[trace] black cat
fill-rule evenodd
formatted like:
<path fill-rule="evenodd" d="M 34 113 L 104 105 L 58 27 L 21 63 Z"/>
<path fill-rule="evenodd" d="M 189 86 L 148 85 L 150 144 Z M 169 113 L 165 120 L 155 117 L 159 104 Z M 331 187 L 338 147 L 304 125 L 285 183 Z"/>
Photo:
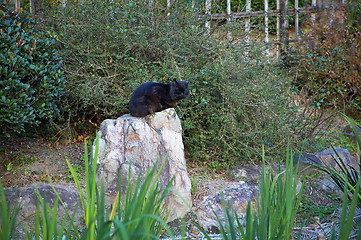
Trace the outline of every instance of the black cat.
<path fill-rule="evenodd" d="M 139 117 L 143 117 L 149 114 L 161 111 L 168 108 L 174 107 L 181 99 L 186 99 L 189 95 L 189 89 L 188 85 L 189 81 L 177 81 L 174 79 L 171 83 L 167 84 L 160 83 L 154 82 L 148 82 L 144 83 L 137 88 L 133 93 L 130 100 L 129 105 L 129 109 L 132 116 Z"/>

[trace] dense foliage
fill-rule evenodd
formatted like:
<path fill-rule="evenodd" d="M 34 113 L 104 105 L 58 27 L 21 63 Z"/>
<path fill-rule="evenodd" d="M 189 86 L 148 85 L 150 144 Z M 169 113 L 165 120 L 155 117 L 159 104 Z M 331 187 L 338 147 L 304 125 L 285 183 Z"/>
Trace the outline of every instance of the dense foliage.
<path fill-rule="evenodd" d="M 145 81 L 156 81 L 169 82 L 171 78 L 187 78 L 193 70 L 202 66 L 210 56 L 209 44 L 203 36 L 202 30 L 190 15 L 183 16 L 180 14 L 186 12 L 186 6 L 180 5 L 172 9 L 172 13 L 168 15 L 170 11 L 157 5 L 151 8 L 142 1 L 130 1 L 126 3 L 119 1 L 104 1 L 94 0 L 82 3 L 70 2 L 66 9 L 61 8 L 53 13 L 55 17 L 53 23 L 54 29 L 63 43 L 64 66 L 68 82 L 63 107 L 72 120 L 77 120 L 77 117 L 94 118 L 98 121 L 105 117 L 114 117 L 128 112 L 127 107 L 130 95 L 135 88 Z"/>
<path fill-rule="evenodd" d="M 190 154 L 197 159 L 203 159 L 204 163 L 208 164 L 215 168 L 223 168 L 238 161 L 237 159 L 256 159 L 260 156 L 262 144 L 270 152 L 275 153 L 280 146 L 285 146 L 287 141 L 292 138 L 291 121 L 290 115 L 292 114 L 285 95 L 286 90 L 285 81 L 282 81 L 282 74 L 271 65 L 261 61 L 262 55 L 253 51 L 251 58 L 256 59 L 260 57 L 259 61 L 249 61 L 245 59 L 246 54 L 244 49 L 237 46 L 228 46 L 229 52 L 219 53 L 218 58 L 206 65 L 196 76 L 193 87 L 193 97 L 188 103 L 188 107 L 184 113 L 183 120 L 185 132 L 186 146 L 191 148 Z"/>
<path fill-rule="evenodd" d="M 267 151 L 275 153 L 280 145 L 285 145 L 288 139 L 298 137 L 292 132 L 291 113 L 286 97 L 287 81 L 277 69 L 263 55 L 264 48 L 262 44 L 250 46 L 241 43 L 244 36 L 242 23 L 232 23 L 232 34 L 235 42 L 223 42 L 225 28 L 216 28 L 212 30 L 215 34 L 208 35 L 203 22 L 196 18 L 199 12 L 191 10 L 189 2 L 176 1 L 170 9 L 154 0 L 152 7 L 140 0 L 127 2 L 117 1 L 106 2 L 98 0 L 83 2 L 69 2 L 66 8 L 55 9 L 51 14 L 54 20 L 52 25 L 64 47 L 63 51 L 64 67 L 67 77 L 67 82 L 62 107 L 63 115 L 72 121 L 84 119 L 100 122 L 103 118 L 117 117 L 128 112 L 127 106 L 132 91 L 142 83 L 147 81 L 168 82 L 174 77 L 181 80 L 190 79 L 191 98 L 181 103 L 177 111 L 182 120 L 186 148 L 192 159 L 216 168 L 225 168 L 242 159 L 251 159 L 260 155 L 262 143 Z"/>
<path fill-rule="evenodd" d="M 21 13 L 15 12 L 1 4 L 0 9 L 0 128 L 0 132 L 23 131 L 25 125 L 39 125 L 42 120 L 52 119 L 58 110 L 56 102 L 63 89 L 64 80 L 61 69 L 61 59 L 58 52 L 54 48 L 55 40 L 48 37 L 43 33 L 35 31 L 33 27 L 34 22 L 25 12 Z"/>
<path fill-rule="evenodd" d="M 318 122 L 318 112 L 305 108 L 301 112 L 290 103 L 288 95 L 288 80 L 280 69 L 265 57 L 265 45 L 261 43 L 250 45 L 244 44 L 243 22 L 233 22 L 220 26 L 214 24 L 210 35 L 205 27 L 205 22 L 197 18 L 202 9 L 192 7 L 189 1 L 176 1 L 168 9 L 166 3 L 155 1 L 150 5 L 141 0 L 126 2 L 93 0 L 84 2 L 68 2 L 66 7 L 56 5 L 49 7 L 50 11 L 43 18 L 47 28 L 60 43 L 66 77 L 66 83 L 59 107 L 64 125 L 59 124 L 60 129 L 72 133 L 75 125 L 80 126 L 89 121 L 99 123 L 105 118 L 115 118 L 128 112 L 127 105 L 132 91 L 142 83 L 147 81 L 168 82 L 174 77 L 181 80 L 190 79 L 191 97 L 180 104 L 177 110 L 183 125 L 185 145 L 188 154 L 193 161 L 216 168 L 227 168 L 244 159 L 259 159 L 262 144 L 270 155 L 279 155 L 278 149 L 289 141 L 294 148 L 302 145 L 300 139 L 309 143 L 313 148 L 322 147 L 313 142 L 313 133 L 327 126 L 321 115 Z M 226 36 L 231 29 L 232 41 Z M 251 36 L 256 36 L 258 31 L 254 31 Z"/>
<path fill-rule="evenodd" d="M 347 18 L 352 12 L 347 15 L 342 12 L 338 11 L 329 13 L 319 14 L 318 19 L 314 22 L 310 22 L 310 31 L 306 33 L 302 41 L 299 46 L 298 57 L 300 61 L 296 74 L 297 78 L 295 84 L 298 90 L 303 88 L 313 102 L 314 107 L 332 108 L 344 111 L 349 110 L 360 113 L 361 109 L 360 101 L 361 97 L 360 93 L 361 87 L 361 34 L 357 29 L 354 22 Z M 330 13 L 332 17 L 329 17 Z"/>

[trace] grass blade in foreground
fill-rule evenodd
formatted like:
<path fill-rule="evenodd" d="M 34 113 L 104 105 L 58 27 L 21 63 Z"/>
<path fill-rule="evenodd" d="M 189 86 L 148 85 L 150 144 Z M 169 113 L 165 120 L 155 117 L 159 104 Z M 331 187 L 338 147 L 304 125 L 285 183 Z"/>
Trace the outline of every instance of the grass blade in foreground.
<path fill-rule="evenodd" d="M 164 227 L 172 235 L 170 230 L 165 223 L 169 212 L 166 212 L 166 207 L 165 203 L 167 194 L 173 181 L 173 177 L 166 187 L 162 190 L 157 181 L 161 171 L 165 163 L 166 157 L 160 166 L 159 170 L 157 172 L 158 160 L 154 165 L 146 174 L 143 182 L 141 182 L 141 171 L 139 174 L 134 188 L 130 184 L 131 178 L 130 174 L 131 170 L 129 169 L 126 195 L 123 204 L 120 202 L 122 197 L 119 198 L 118 211 L 118 218 L 126 225 L 127 233 L 132 240 L 132 238 L 141 239 L 158 239 Z M 121 233 L 121 229 L 119 229 L 119 233 Z M 122 186 L 120 182 L 119 187 Z"/>
<path fill-rule="evenodd" d="M 82 235 L 81 239 L 120 239 L 124 240 L 131 239 L 158 239 L 164 227 L 170 234 L 171 232 L 166 223 L 167 212 L 165 212 L 164 203 L 166 196 L 173 181 L 173 178 L 163 190 L 157 182 L 160 172 L 165 164 L 165 158 L 157 172 L 158 160 L 155 164 L 147 173 L 144 178 L 139 173 L 135 186 L 131 186 L 131 171 L 129 168 L 126 197 L 123 200 L 120 194 L 121 186 L 121 182 L 119 182 L 119 191 L 112 207 L 109 211 L 104 210 L 106 209 L 104 198 L 104 188 L 102 184 L 99 192 L 96 183 L 96 174 L 97 158 L 99 139 L 96 138 L 95 152 L 91 160 L 91 164 L 89 164 L 87 154 L 87 146 L 85 142 L 86 196 L 86 200 L 83 194 L 76 173 L 68 161 L 68 165 L 78 189 L 83 207 L 84 218 L 86 223 L 86 228 Z"/>
<path fill-rule="evenodd" d="M 4 190 L 1 181 L 0 182 L 0 239 L 11 239 L 13 233 L 14 233 L 16 221 L 16 218 L 19 212 L 20 208 L 20 204 L 18 201 L 14 206 L 12 210 L 11 209 L 10 202 L 6 200 Z"/>
<path fill-rule="evenodd" d="M 227 230 L 223 227 L 219 217 L 216 213 L 222 236 L 222 239 L 238 240 L 239 239 L 244 240 L 263 239 L 261 240 L 274 239 L 281 239 L 288 240 L 292 238 L 292 232 L 294 225 L 297 211 L 301 201 L 303 190 L 303 183 L 298 192 L 297 185 L 299 179 L 297 175 L 297 166 L 294 170 L 292 152 L 288 146 L 285 170 L 283 171 L 279 169 L 277 174 L 273 176 L 270 163 L 266 171 L 264 151 L 263 152 L 263 163 L 261 175 L 260 193 L 256 202 L 257 211 L 252 210 L 252 203 L 249 202 L 247 209 L 245 230 L 241 224 L 236 213 L 232 213 L 231 208 L 224 207 L 224 212 L 226 220 Z M 210 239 L 209 235 L 202 229 L 200 229 L 207 239 Z"/>
<path fill-rule="evenodd" d="M 345 185 L 342 207 L 342 211 L 340 221 L 340 225 L 339 227 L 340 231 L 338 235 L 338 239 L 349 239 L 350 234 L 352 230 L 354 214 L 355 214 L 355 210 L 358 202 L 358 193 L 360 189 L 361 179 L 361 178 L 357 181 L 356 189 L 354 189 L 352 198 L 350 206 L 348 208 L 348 202 L 349 204 L 348 197 L 348 189 Z M 361 238 L 360 232 L 358 237 Z M 334 235 L 331 239 L 335 239 Z"/>
<path fill-rule="evenodd" d="M 334 159 L 337 165 L 341 169 L 338 171 L 335 167 L 331 166 L 332 167 L 326 166 L 317 166 L 319 169 L 329 175 L 337 186 L 343 191 L 345 187 L 350 190 L 351 194 L 353 194 L 356 188 L 357 182 L 359 181 L 360 177 L 361 159 L 361 155 L 359 161 L 359 170 L 352 168 L 354 167 L 347 168 L 341 157 L 337 153 L 333 147 L 336 156 Z M 361 142 L 356 129 L 354 122 L 350 118 L 346 116 L 346 118 L 350 124 L 353 130 L 353 134 L 355 134 L 356 140 L 358 144 L 360 151 L 361 149 Z M 359 189 L 357 193 L 359 203 L 361 203 L 361 189 Z"/>

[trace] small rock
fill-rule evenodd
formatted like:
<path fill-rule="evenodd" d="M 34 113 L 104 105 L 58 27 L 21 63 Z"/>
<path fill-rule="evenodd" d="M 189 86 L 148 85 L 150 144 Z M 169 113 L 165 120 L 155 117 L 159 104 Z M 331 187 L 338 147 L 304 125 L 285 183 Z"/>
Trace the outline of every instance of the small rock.
<path fill-rule="evenodd" d="M 343 193 L 339 188 L 334 182 L 333 180 L 328 178 L 329 179 L 323 179 L 318 182 L 317 183 L 317 184 L 319 187 L 330 195 L 335 195 L 339 197 L 342 197 Z"/>
<path fill-rule="evenodd" d="M 308 175 L 312 173 L 314 173 L 318 171 L 314 166 L 319 166 L 323 165 L 321 161 L 316 155 L 307 153 L 297 153 L 293 155 L 293 166 L 296 167 L 298 163 L 298 172 L 304 175 Z"/>
<path fill-rule="evenodd" d="M 219 227 L 218 221 L 214 212 L 216 212 L 221 220 L 224 226 L 226 221 L 224 214 L 223 205 L 223 200 L 227 205 L 232 206 L 236 212 L 241 223 L 245 225 L 245 220 L 248 203 L 250 201 L 255 201 L 255 198 L 258 191 L 258 187 L 252 184 L 249 184 L 244 182 L 240 182 L 238 187 L 234 188 L 230 188 L 226 189 L 223 193 L 223 199 L 221 193 L 217 192 L 208 196 L 203 200 L 198 209 L 198 222 L 202 228 L 208 231 L 213 230 Z"/>
<path fill-rule="evenodd" d="M 210 185 L 206 187 L 210 190 L 214 190 L 215 188 L 216 187 Z"/>
<path fill-rule="evenodd" d="M 260 170 L 255 166 L 250 165 L 246 166 L 240 166 L 235 169 L 231 170 L 230 175 L 234 180 L 239 181 L 248 181 L 257 182 L 260 177 Z"/>

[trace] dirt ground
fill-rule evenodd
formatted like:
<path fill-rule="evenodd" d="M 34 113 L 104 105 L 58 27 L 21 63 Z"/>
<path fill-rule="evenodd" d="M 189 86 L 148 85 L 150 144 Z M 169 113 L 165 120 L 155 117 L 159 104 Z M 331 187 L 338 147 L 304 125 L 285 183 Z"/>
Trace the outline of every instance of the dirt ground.
<path fill-rule="evenodd" d="M 10 187 L 15 188 L 29 186 L 40 183 L 48 183 L 48 178 L 49 176 L 56 185 L 67 185 L 72 184 L 70 171 L 69 173 L 66 160 L 67 158 L 77 170 L 84 173 L 84 145 L 83 141 L 69 142 L 70 141 L 57 142 L 46 140 L 30 138 L 0 138 L 0 179 L 4 187 Z"/>

